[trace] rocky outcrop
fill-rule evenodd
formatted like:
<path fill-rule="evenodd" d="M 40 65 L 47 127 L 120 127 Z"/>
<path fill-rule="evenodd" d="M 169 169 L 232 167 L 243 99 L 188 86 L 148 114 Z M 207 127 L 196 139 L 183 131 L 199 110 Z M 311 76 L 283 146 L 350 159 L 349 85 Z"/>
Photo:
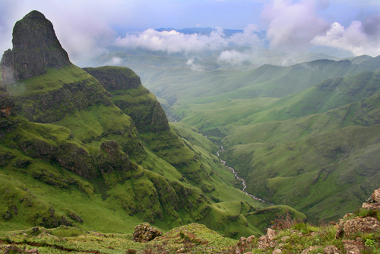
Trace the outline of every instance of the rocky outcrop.
<path fill-rule="evenodd" d="M 354 214 L 347 214 L 341 219 L 339 221 L 335 238 L 339 238 L 343 236 L 347 238 L 353 237 L 359 233 L 373 233 L 380 232 L 380 222 L 376 216 L 380 206 L 380 189 L 376 189 L 373 193 L 371 197 L 368 202 L 363 203 L 362 207 L 362 211 L 358 212 L 364 215 L 360 216 L 356 216 L 356 218 Z"/>
<path fill-rule="evenodd" d="M 166 115 L 162 107 L 153 94 L 152 94 L 145 88 L 141 84 L 141 80 L 131 69 L 123 67 L 115 67 L 105 66 L 107 67 L 91 68 L 84 68 L 84 70 L 99 80 L 105 89 L 113 95 L 112 102 L 126 114 L 130 116 L 135 123 L 136 127 L 140 133 L 152 132 L 156 133 L 169 130 L 170 129 Z"/>
<path fill-rule="evenodd" d="M 342 242 L 344 246 L 346 253 L 351 254 L 361 254 L 363 249 L 365 248 L 363 243 L 361 239 L 359 238 L 356 240 L 343 240 Z"/>
<path fill-rule="evenodd" d="M 259 238 L 258 243 L 258 249 L 264 249 L 271 248 L 275 247 L 277 243 L 274 239 L 277 234 L 277 232 L 276 231 L 269 228 L 268 227 L 267 234 Z"/>
<path fill-rule="evenodd" d="M 152 240 L 158 236 L 162 236 L 162 232 L 158 229 L 159 228 L 153 227 L 148 223 L 143 223 L 138 225 L 134 228 L 133 238 L 132 236 L 133 241 L 138 242 L 144 242 L 142 243 L 148 242 Z"/>
<path fill-rule="evenodd" d="M 99 86 L 93 85 L 89 85 L 95 80 L 83 80 L 79 82 L 67 84 L 64 84 L 62 88 L 48 93 L 38 93 L 31 95 L 24 95 L 17 97 L 16 107 L 18 112 L 30 121 L 34 122 L 45 123 L 55 122 L 60 120 L 68 114 L 93 106 L 101 104 L 108 106 L 112 104 L 108 94 Z"/>
<path fill-rule="evenodd" d="M 32 140 L 28 141 L 22 141 L 18 143 L 19 149 L 32 158 L 37 158 L 48 161 L 52 163 L 58 163 L 61 167 L 85 178 L 89 179 L 93 179 L 105 174 L 109 174 L 115 172 L 126 172 L 133 168 L 127 155 L 119 150 L 119 147 L 116 141 L 106 141 L 101 144 L 99 153 L 89 154 L 86 150 L 71 143 L 57 144 L 49 144 L 43 141 Z"/>
<path fill-rule="evenodd" d="M 1 66 L 3 73 L 3 79 L 6 84 L 11 84 L 16 81 L 30 78 L 34 76 L 42 75 L 46 73 L 48 68 L 54 68 L 58 69 L 71 64 L 67 53 L 61 46 L 57 38 L 51 22 L 45 18 L 43 14 L 34 10 L 28 14 L 22 19 L 15 24 L 13 31 L 13 49 L 5 51 L 1 62 Z"/>
<path fill-rule="evenodd" d="M 127 155 L 119 150 L 119 146 L 117 142 L 113 140 L 109 141 L 105 141 L 101 144 L 100 149 L 103 152 L 98 156 L 97 161 L 98 167 L 102 175 L 106 173 L 108 173 L 128 171 L 131 169 L 131 163 Z"/>
<path fill-rule="evenodd" d="M 341 254 L 340 250 L 335 246 L 333 245 L 328 245 L 323 249 L 325 254 Z"/>
<path fill-rule="evenodd" d="M 359 232 L 364 233 L 373 233 L 380 230 L 380 222 L 376 219 L 372 217 L 367 217 L 363 218 L 359 217 L 357 217 L 346 221 L 343 226 L 343 231 L 345 235 L 345 237 L 349 238 L 349 237 L 354 235 Z"/>

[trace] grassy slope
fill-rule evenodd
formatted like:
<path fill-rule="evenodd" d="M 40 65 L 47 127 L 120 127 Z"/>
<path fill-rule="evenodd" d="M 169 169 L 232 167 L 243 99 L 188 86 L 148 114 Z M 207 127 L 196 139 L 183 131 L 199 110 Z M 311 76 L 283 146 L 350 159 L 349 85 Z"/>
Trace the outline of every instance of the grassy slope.
<path fill-rule="evenodd" d="M 68 65 L 58 70 L 53 68 L 49 69 L 45 75 L 37 76 L 31 78 L 7 87 L 7 88 L 15 97 L 20 96 L 47 93 L 51 91 L 57 90 L 61 88 L 66 84 L 83 81 L 86 80 L 90 80 L 87 85 L 92 85 L 98 82 L 89 74 L 83 72 L 82 69 L 74 65 Z"/>

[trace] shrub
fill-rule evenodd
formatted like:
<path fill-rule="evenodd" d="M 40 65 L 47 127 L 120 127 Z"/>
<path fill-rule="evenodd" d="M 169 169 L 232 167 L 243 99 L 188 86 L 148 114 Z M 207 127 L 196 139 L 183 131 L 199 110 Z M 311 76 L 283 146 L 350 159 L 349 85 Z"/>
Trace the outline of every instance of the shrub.
<path fill-rule="evenodd" d="M 271 220 L 272 225 L 271 228 L 275 230 L 280 230 L 292 228 L 295 224 L 299 223 L 301 221 L 298 219 L 292 219 L 287 209 L 286 212 L 283 214 L 277 214 L 277 218 L 272 221 Z"/>

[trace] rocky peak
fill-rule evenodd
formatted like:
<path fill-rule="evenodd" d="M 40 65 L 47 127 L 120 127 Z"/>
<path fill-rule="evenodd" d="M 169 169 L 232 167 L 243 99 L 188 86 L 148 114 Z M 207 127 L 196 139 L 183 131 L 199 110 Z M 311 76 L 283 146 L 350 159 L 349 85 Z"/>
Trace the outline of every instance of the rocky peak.
<path fill-rule="evenodd" d="M 1 62 L 1 66 L 3 73 L 3 79 L 6 84 L 10 84 L 16 81 L 30 78 L 34 76 L 42 75 L 46 73 L 48 68 L 54 68 L 58 69 L 71 64 L 67 53 L 62 47 L 56 36 L 52 23 L 41 13 L 35 10 L 34 10 L 16 23 L 13 30 L 13 37 L 12 41 L 13 45 L 13 49 L 4 52 Z"/>

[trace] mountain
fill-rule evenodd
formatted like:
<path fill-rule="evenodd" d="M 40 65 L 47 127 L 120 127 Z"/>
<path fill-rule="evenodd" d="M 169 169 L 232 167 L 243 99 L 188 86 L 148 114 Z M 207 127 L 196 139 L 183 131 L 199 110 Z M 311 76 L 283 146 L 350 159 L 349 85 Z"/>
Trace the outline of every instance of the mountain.
<path fill-rule="evenodd" d="M 287 206 L 271 206 L 253 199 L 245 193 L 235 188 L 239 184 L 229 169 L 224 166 L 214 154 L 218 147 L 201 135 L 197 129 L 184 125 L 169 124 L 164 111 L 154 95 L 142 86 L 140 78 L 129 68 L 119 67 L 80 68 L 72 64 L 56 37 L 52 24 L 39 11 L 33 11 L 16 23 L 13 34 L 13 49 L 5 52 L 1 62 L 0 111 L 0 173 L 1 177 L 0 230 L 14 230 L 37 226 L 52 228 L 59 226 L 77 227 L 83 230 L 93 230 L 116 233 L 131 233 L 135 225 L 147 221 L 164 230 L 188 223 L 197 222 L 228 236 L 237 238 L 244 235 L 262 234 L 276 215 L 287 210 L 295 217 L 306 218 L 303 214 Z"/>

